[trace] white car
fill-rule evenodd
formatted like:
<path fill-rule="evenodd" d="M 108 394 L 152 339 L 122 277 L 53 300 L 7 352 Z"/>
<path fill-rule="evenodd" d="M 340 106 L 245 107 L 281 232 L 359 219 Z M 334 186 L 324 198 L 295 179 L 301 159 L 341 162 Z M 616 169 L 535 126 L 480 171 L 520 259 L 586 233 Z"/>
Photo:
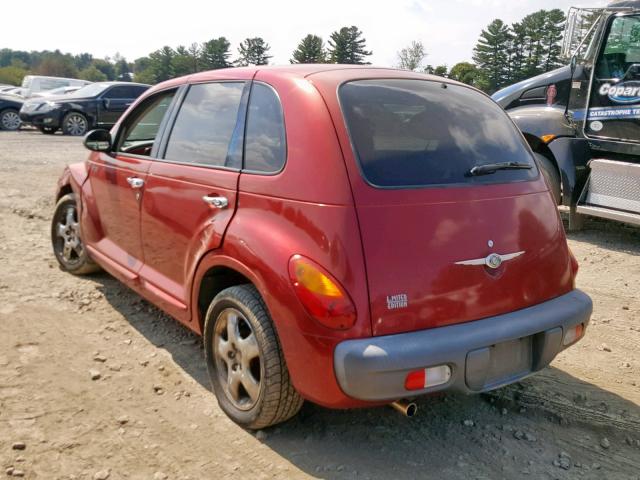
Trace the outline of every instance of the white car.
<path fill-rule="evenodd" d="M 23 94 L 24 98 L 29 98 L 38 92 L 46 91 L 62 87 L 77 86 L 81 87 L 93 83 L 88 81 L 69 78 L 42 76 L 28 75 L 24 77 L 22 84 Z"/>

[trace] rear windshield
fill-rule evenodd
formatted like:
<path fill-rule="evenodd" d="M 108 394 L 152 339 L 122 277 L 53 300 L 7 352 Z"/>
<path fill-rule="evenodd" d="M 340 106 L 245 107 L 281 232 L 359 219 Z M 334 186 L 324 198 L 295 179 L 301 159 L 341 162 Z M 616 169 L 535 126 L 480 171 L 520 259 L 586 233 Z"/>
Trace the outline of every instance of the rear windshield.
<path fill-rule="evenodd" d="M 533 179 L 538 175 L 533 159 L 519 132 L 500 107 L 483 95 L 466 87 L 425 80 L 401 79 L 355 80 L 344 84 L 339 88 L 339 98 L 351 139 L 362 173 L 367 181 L 375 186 L 386 187 L 413 187 L 449 184 L 501 183 Z M 532 169 L 500 170 L 485 175 L 471 176 L 468 171 L 475 166 L 503 162 L 518 162 L 532 165 Z"/>

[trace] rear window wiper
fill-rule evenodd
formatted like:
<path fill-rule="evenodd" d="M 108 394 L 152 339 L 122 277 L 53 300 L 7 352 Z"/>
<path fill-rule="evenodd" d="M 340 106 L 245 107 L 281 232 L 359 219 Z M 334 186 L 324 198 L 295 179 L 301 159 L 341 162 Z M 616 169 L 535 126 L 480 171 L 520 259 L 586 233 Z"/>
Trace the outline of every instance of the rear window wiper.
<path fill-rule="evenodd" d="M 531 169 L 532 165 L 528 163 L 514 162 L 503 162 L 499 163 L 493 163 L 481 165 L 477 165 L 471 168 L 467 173 L 467 175 L 472 176 L 476 176 L 490 174 L 494 173 L 499 170 L 508 170 L 527 169 Z"/>

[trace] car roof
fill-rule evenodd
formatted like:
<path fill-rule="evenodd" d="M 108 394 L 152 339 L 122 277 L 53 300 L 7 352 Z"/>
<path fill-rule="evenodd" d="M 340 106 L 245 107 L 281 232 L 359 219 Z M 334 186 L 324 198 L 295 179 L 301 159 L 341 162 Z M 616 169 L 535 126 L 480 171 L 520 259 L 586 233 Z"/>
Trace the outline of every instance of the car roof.
<path fill-rule="evenodd" d="M 95 82 L 96 84 L 107 85 L 114 85 L 133 86 L 138 86 L 149 87 L 152 85 L 146 84 L 133 82 L 117 81 L 106 81 L 102 82 Z"/>
<path fill-rule="evenodd" d="M 172 79 L 160 83 L 153 88 L 154 91 L 187 83 L 198 83 L 223 77 L 231 79 L 236 76 L 240 78 L 246 78 L 263 71 L 278 75 L 297 78 L 322 77 L 338 84 L 351 80 L 370 78 L 410 78 L 437 81 L 453 84 L 461 84 L 456 81 L 433 75 L 385 67 L 378 67 L 370 65 L 324 64 L 294 64 L 290 65 L 274 65 L 239 67 L 206 71 Z"/>

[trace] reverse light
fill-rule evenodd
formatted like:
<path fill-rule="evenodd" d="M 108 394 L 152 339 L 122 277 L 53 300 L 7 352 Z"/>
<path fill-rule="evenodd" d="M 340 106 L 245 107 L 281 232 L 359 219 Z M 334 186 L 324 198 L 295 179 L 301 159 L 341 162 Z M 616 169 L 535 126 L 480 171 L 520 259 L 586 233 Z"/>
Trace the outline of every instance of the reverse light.
<path fill-rule="evenodd" d="M 413 371 L 407 374 L 405 381 L 405 389 L 410 391 L 415 390 L 419 390 L 444 384 L 450 380 L 451 376 L 451 368 L 447 365 L 441 365 L 439 366 L 431 367 Z"/>
<path fill-rule="evenodd" d="M 563 338 L 563 345 L 566 346 L 570 345 L 576 342 L 583 336 L 584 332 L 584 328 L 583 324 L 579 324 L 567 330 Z"/>
<path fill-rule="evenodd" d="M 336 280 L 325 270 L 313 261 L 300 255 L 294 255 L 289 262 L 289 276 L 297 296 L 309 314 L 326 327 L 339 330 L 344 330 L 352 327 L 356 319 L 356 310 L 349 296 Z"/>

